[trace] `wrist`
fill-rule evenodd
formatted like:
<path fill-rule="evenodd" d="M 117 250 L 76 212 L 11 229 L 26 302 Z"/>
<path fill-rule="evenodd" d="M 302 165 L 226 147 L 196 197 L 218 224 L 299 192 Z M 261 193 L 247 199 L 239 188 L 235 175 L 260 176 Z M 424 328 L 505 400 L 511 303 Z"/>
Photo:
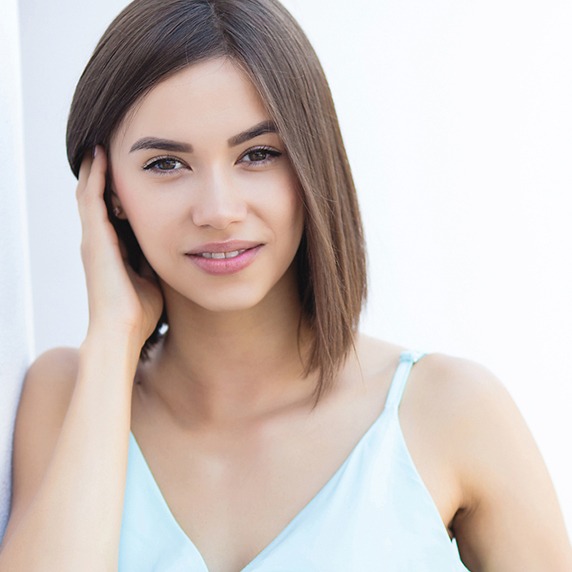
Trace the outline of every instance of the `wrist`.
<path fill-rule="evenodd" d="M 126 399 L 131 394 L 133 383 L 138 366 L 141 348 L 139 344 L 134 342 L 133 337 L 116 331 L 103 331 L 90 329 L 79 349 L 78 387 L 88 388 L 89 391 L 96 391 L 96 396 L 104 387 L 111 391 L 122 388 L 126 391 Z"/>
<path fill-rule="evenodd" d="M 145 342 L 139 328 L 128 325 L 97 323 L 90 321 L 84 341 L 84 344 L 90 345 L 94 344 L 114 347 L 117 346 L 123 349 L 130 349 L 134 351 L 140 352 Z"/>
<path fill-rule="evenodd" d="M 96 360 L 105 356 L 107 362 L 111 358 L 125 360 L 128 362 L 132 361 L 136 364 L 138 362 L 140 354 L 144 341 L 140 341 L 139 337 L 134 331 L 127 328 L 123 329 L 113 328 L 100 328 L 90 325 L 86 336 L 80 347 L 80 358 L 85 360 L 90 356 L 95 356 Z"/>

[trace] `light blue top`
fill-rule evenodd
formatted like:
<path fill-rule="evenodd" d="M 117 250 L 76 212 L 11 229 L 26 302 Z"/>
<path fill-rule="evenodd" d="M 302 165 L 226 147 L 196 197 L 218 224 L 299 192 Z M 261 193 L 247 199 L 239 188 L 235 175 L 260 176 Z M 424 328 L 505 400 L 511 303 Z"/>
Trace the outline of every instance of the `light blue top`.
<path fill-rule="evenodd" d="M 268 546 L 244 568 L 242 572 L 458 572 L 466 570 L 461 563 L 455 544 L 451 542 L 439 513 L 409 454 L 399 422 L 398 409 L 411 367 L 422 355 L 406 352 L 401 355 L 383 411 L 328 482 Z M 130 440 L 127 481 L 120 547 L 119 572 L 209 572 L 206 564 L 192 541 L 183 531 L 170 511 L 132 434 Z"/>

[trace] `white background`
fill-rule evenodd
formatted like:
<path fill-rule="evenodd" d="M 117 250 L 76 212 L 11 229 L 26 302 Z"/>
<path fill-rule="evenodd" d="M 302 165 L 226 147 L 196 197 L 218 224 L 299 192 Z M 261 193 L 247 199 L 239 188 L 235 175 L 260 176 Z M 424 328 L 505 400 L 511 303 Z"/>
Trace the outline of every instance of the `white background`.
<path fill-rule="evenodd" d="M 412 348 L 451 353 L 484 363 L 502 379 L 524 413 L 550 469 L 570 528 L 572 523 L 572 198 L 572 4 L 567 0 L 433 0 L 352 0 L 290 0 L 285 2 L 303 25 L 319 53 L 329 77 L 359 191 L 369 245 L 371 296 L 362 329 Z M 86 306 L 79 252 L 79 225 L 74 202 L 75 181 L 67 168 L 64 140 L 66 116 L 74 86 L 99 36 L 125 2 L 118 0 L 41 2 L 37 0 L 21 0 L 24 109 L 31 253 L 37 353 L 55 345 L 78 345 L 86 328 Z"/>
<path fill-rule="evenodd" d="M 1 390 L 0 405 L 0 540 L 3 535 L 8 515 L 11 487 L 12 430 L 23 377 L 30 359 L 32 323 L 30 282 L 28 268 L 24 171 L 24 160 L 21 83 L 20 79 L 19 30 L 16 0 L 2 0 L 0 20 L 0 149 L 4 168 L 0 177 L 0 383 Z"/>

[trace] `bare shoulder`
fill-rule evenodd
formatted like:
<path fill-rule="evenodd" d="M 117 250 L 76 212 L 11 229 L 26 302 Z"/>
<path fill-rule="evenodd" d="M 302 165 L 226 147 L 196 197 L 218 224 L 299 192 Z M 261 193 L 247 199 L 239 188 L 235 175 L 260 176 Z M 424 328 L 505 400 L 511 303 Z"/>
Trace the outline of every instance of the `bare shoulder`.
<path fill-rule="evenodd" d="M 19 405 L 16 421 L 14 445 L 15 477 L 15 485 L 19 485 L 35 472 L 39 465 L 44 465 L 58 436 L 74 389 L 78 368 L 78 350 L 70 348 L 57 348 L 45 352 L 34 361 L 27 372 Z M 22 462 L 27 470 L 19 472 Z M 35 466 L 29 467 L 30 462 Z"/>
<path fill-rule="evenodd" d="M 486 368 L 472 361 L 436 353 L 424 356 L 414 367 L 407 385 L 405 401 L 408 409 L 417 402 L 425 409 L 429 406 L 434 410 L 441 409 L 441 413 L 447 413 L 444 422 L 467 421 L 467 416 L 471 411 L 478 415 L 482 413 L 482 409 L 491 406 L 510 407 L 512 400 L 501 382 Z M 367 336 L 361 335 L 359 339 L 360 357 L 363 369 L 369 373 L 374 373 L 380 369 L 395 368 L 401 354 L 406 348 Z"/>
<path fill-rule="evenodd" d="M 41 425 L 44 430 L 59 426 L 63 420 L 74 387 L 78 369 L 79 358 L 77 349 L 63 347 L 49 350 L 38 357 L 28 369 L 25 380 L 17 418 L 17 425 L 26 424 L 31 421 L 36 425 Z"/>
<path fill-rule="evenodd" d="M 48 350 L 35 359 L 29 368 L 26 377 L 25 384 L 35 384 L 40 383 L 47 384 L 68 385 L 75 382 L 79 361 L 79 349 L 70 347 L 59 347 Z"/>
<path fill-rule="evenodd" d="M 459 470 L 466 482 L 481 482 L 479 472 L 488 470 L 491 457 L 506 455 L 506 446 L 515 444 L 515 440 L 528 447 L 536 446 L 520 412 L 502 382 L 485 367 L 472 361 L 439 354 L 432 354 L 423 358 L 415 367 L 411 376 L 410 392 L 408 396 L 410 407 L 420 414 L 416 417 L 447 435 L 447 446 L 453 456 L 451 461 L 458 464 Z M 475 450 L 479 450 L 480 455 L 475 455 Z"/>
<path fill-rule="evenodd" d="M 78 369 L 78 350 L 70 348 L 57 348 L 46 352 L 37 358 L 30 367 L 26 375 L 16 418 L 14 438 L 13 465 L 13 489 L 11 517 L 9 526 L 13 525 L 13 521 L 18 519 L 20 513 L 36 491 L 48 465 L 72 396 Z"/>
<path fill-rule="evenodd" d="M 411 423 L 421 423 L 417 439 L 433 439 L 426 445 L 451 467 L 459 492 L 459 503 L 452 525 L 463 559 L 471 570 L 568 570 L 571 563 L 571 552 L 561 513 L 551 480 L 539 450 L 520 412 L 502 383 L 487 369 L 473 362 L 437 354 L 424 357 L 414 368 L 408 388 L 406 415 Z"/>
<path fill-rule="evenodd" d="M 412 423 L 420 424 L 425 435 L 434 436 L 436 446 L 442 445 L 440 452 L 446 455 L 448 464 L 453 467 L 464 492 L 464 500 L 467 505 L 474 505 L 481 501 L 483 483 L 487 482 L 489 472 L 496 461 L 507 460 L 506 447 L 535 448 L 535 444 L 523 418 L 513 400 L 500 380 L 486 368 L 474 362 L 441 354 L 431 354 L 424 357 L 413 369 L 404 400 L 404 417 L 409 417 Z"/>
<path fill-rule="evenodd" d="M 504 414 L 517 411 L 513 401 L 502 383 L 493 373 L 483 366 L 472 361 L 440 354 L 428 354 L 416 365 L 411 375 L 412 399 L 419 400 L 446 414 L 444 421 L 469 425 L 474 418 L 480 418 L 482 414 L 498 412 Z"/>

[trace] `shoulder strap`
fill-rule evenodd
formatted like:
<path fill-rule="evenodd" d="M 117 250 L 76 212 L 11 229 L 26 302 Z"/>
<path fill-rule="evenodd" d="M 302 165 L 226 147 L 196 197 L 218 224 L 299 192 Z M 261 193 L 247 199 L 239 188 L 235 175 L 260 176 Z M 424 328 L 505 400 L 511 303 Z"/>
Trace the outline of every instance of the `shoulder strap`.
<path fill-rule="evenodd" d="M 426 354 L 419 352 L 405 351 L 401 353 L 399 363 L 391 383 L 386 401 L 385 408 L 395 410 L 399 407 L 412 366 Z"/>

